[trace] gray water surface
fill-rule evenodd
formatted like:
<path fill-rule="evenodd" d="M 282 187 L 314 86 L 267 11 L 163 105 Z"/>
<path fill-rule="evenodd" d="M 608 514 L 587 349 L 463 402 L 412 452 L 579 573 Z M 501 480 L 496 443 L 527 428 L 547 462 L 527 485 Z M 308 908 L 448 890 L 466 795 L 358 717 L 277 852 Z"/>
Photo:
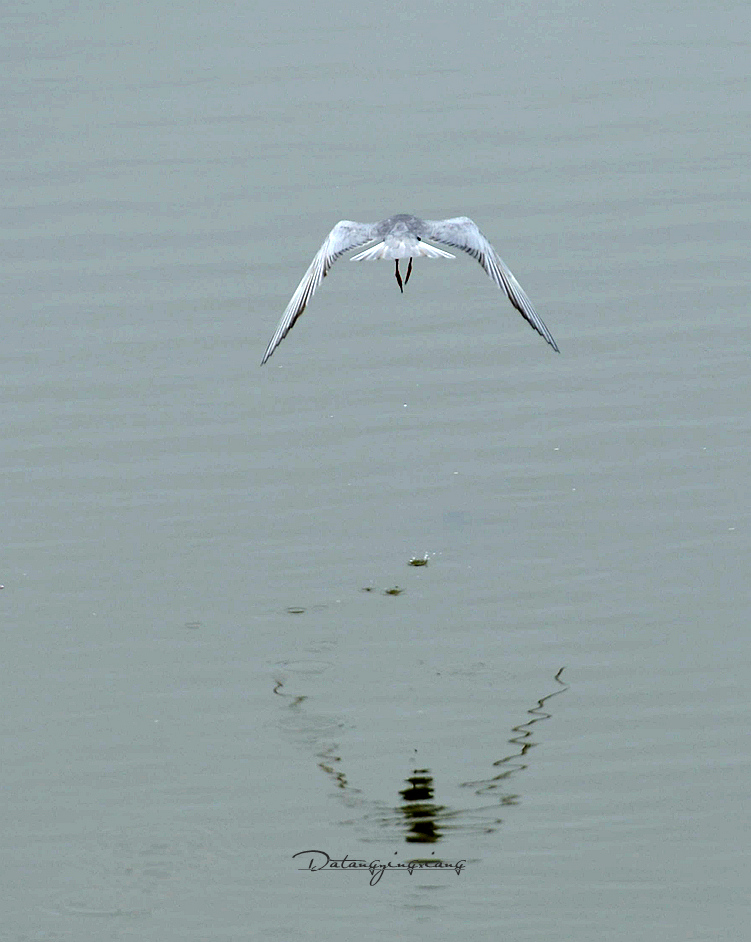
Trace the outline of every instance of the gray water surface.
<path fill-rule="evenodd" d="M 2 669 L 4 938 L 12 940 L 445 939 L 610 942 L 739 939 L 746 935 L 749 640 L 748 376 L 749 10 L 741 4 L 535 4 L 414 7 L 306 3 L 288 8 L 155 2 L 105 6 L 28 2 L 3 13 L 3 436 Z M 257 363 L 287 301 L 325 235 L 339 218 L 379 219 L 396 212 L 473 218 L 514 271 L 561 347 L 558 357 L 531 331 L 472 260 L 419 261 L 402 296 L 389 263 L 337 264 L 296 327 L 263 370 Z M 368 871 L 306 871 L 296 853 L 316 848 L 337 858 L 466 861 L 464 870 L 389 871 L 372 887 Z"/>

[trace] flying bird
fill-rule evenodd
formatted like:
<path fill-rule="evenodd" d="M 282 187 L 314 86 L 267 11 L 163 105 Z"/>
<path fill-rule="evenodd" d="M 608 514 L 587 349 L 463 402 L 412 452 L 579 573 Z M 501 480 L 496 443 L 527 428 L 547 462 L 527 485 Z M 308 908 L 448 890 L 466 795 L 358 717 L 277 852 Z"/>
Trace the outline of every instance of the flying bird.
<path fill-rule="evenodd" d="M 452 258 L 456 256 L 428 243 L 425 239 L 462 250 L 477 260 L 489 276 L 505 293 L 511 303 L 534 329 L 559 353 L 557 344 L 515 277 L 473 221 L 467 217 L 458 217 L 441 220 L 423 220 L 413 215 L 398 214 L 376 223 L 360 223 L 348 220 L 339 221 L 330 232 L 295 291 L 266 349 L 261 365 L 267 361 L 303 312 L 335 261 L 344 254 L 365 244 L 379 240 L 375 245 L 351 257 L 350 261 L 389 259 L 395 261 L 395 277 L 402 293 L 412 273 L 413 257 Z M 399 259 L 410 259 L 403 279 L 399 267 Z"/>

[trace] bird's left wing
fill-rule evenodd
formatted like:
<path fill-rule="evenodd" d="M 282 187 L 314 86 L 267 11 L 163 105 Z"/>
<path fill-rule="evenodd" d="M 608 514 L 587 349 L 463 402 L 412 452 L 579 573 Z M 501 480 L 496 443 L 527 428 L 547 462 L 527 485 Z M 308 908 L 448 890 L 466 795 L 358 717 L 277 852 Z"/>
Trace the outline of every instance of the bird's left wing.
<path fill-rule="evenodd" d="M 341 255 L 376 238 L 375 232 L 377 224 L 356 222 L 343 220 L 336 224 L 327 237 L 296 289 L 266 349 L 261 365 L 266 362 L 303 312 L 315 292 L 333 264 Z"/>
<path fill-rule="evenodd" d="M 530 300 L 512 273 L 473 221 L 467 217 L 457 217 L 444 220 L 425 220 L 425 237 L 462 250 L 477 260 L 491 278 L 505 293 L 512 304 L 536 331 L 559 353 L 559 348 L 547 327 L 534 308 Z"/>

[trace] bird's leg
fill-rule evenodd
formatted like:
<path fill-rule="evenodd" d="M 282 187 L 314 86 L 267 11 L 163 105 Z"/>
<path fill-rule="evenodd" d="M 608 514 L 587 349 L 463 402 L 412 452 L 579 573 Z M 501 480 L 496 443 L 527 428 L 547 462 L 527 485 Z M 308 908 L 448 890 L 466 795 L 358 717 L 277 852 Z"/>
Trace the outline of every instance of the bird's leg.
<path fill-rule="evenodd" d="M 412 271 L 412 264 L 413 260 L 411 256 L 409 259 L 409 263 L 408 268 L 404 282 L 405 286 L 408 282 Z"/>
<path fill-rule="evenodd" d="M 399 269 L 399 260 L 395 258 L 395 276 L 401 292 L 403 293 L 403 283 Z"/>

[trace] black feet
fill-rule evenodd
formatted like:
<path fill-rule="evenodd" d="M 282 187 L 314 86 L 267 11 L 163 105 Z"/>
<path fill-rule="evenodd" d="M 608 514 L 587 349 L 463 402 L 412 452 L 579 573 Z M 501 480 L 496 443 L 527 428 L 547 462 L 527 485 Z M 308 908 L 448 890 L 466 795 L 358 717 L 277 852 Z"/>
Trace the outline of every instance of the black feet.
<path fill-rule="evenodd" d="M 412 270 L 413 259 L 410 256 L 407 272 L 403 281 L 399 269 L 399 260 L 395 259 L 395 276 L 401 292 L 403 293 L 404 289 L 403 285 L 408 283 Z"/>
<path fill-rule="evenodd" d="M 395 276 L 401 292 L 403 293 L 403 283 L 399 269 L 399 261 L 397 258 L 395 261 Z"/>

